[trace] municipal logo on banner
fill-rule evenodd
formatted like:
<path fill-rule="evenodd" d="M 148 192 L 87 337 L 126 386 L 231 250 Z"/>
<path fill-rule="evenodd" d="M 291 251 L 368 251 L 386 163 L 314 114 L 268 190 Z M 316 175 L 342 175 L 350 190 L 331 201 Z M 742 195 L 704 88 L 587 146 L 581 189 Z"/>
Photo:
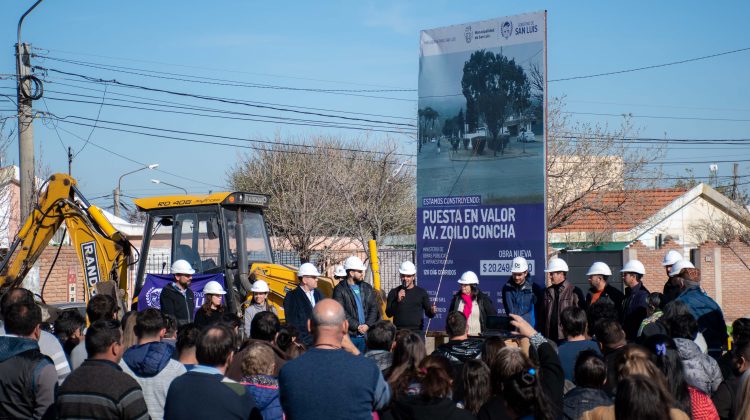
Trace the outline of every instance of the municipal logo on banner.
<path fill-rule="evenodd" d="M 160 309 L 160 295 L 163 289 L 164 288 L 160 288 L 152 287 L 145 293 L 146 301 L 147 305 L 152 308 Z"/>
<path fill-rule="evenodd" d="M 168 286 L 174 282 L 174 275 L 147 274 L 143 285 L 138 295 L 138 312 L 149 308 L 161 309 L 160 304 L 160 296 L 164 287 Z M 203 290 L 205 284 L 212 280 L 217 282 L 223 287 L 225 287 L 224 273 L 204 275 L 198 274 L 194 275 L 189 287 L 193 292 L 196 312 L 205 301 L 205 297 Z"/>
<path fill-rule="evenodd" d="M 465 30 L 465 39 L 467 44 L 470 43 L 471 43 L 473 36 L 472 26 L 467 26 Z"/>
<path fill-rule="evenodd" d="M 513 23 L 510 21 L 506 21 L 502 23 L 501 28 L 501 34 L 505 39 L 509 39 L 512 34 L 513 28 Z"/>

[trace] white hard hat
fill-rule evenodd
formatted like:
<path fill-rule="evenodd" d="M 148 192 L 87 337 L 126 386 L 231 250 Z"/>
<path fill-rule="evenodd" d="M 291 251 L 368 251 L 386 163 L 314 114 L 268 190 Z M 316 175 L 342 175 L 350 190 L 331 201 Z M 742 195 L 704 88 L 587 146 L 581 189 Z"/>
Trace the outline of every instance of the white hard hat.
<path fill-rule="evenodd" d="M 594 262 L 586 274 L 587 276 L 596 275 L 611 276 L 612 274 L 610 267 L 606 263 L 602 262 Z"/>
<path fill-rule="evenodd" d="M 256 293 L 266 293 L 270 292 L 270 289 L 268 284 L 263 280 L 256 280 L 252 285 L 251 292 Z"/>
<path fill-rule="evenodd" d="M 523 257 L 518 256 L 520 257 L 515 257 L 512 262 L 511 273 L 522 273 L 528 271 L 528 264 L 527 260 Z"/>
<path fill-rule="evenodd" d="M 204 286 L 203 293 L 205 294 L 222 295 L 226 294 L 226 292 L 222 286 L 216 281 L 211 280 Z"/>
<path fill-rule="evenodd" d="M 671 268 L 669 275 L 671 277 L 673 277 L 679 274 L 683 269 L 688 268 L 695 268 L 693 264 L 688 260 L 683 259 L 674 263 Z"/>
<path fill-rule="evenodd" d="M 479 279 L 475 273 L 471 271 L 468 271 L 463 273 L 458 281 L 459 284 L 477 284 L 479 283 Z"/>
<path fill-rule="evenodd" d="M 297 277 L 310 276 L 317 277 L 321 275 L 320 273 L 314 265 L 310 263 L 305 263 L 300 266 L 298 271 L 297 273 Z"/>
<path fill-rule="evenodd" d="M 339 265 L 337 265 L 334 270 L 334 276 L 337 277 L 346 277 L 347 275 L 346 271 L 343 266 Z"/>
<path fill-rule="evenodd" d="M 664 257 L 662 264 L 664 266 L 670 266 L 683 259 L 683 257 L 681 253 L 675 250 L 669 250 Z"/>
<path fill-rule="evenodd" d="M 557 257 L 554 257 L 549 260 L 547 269 L 544 271 L 548 273 L 557 272 L 569 272 L 569 267 L 565 261 Z"/>
<path fill-rule="evenodd" d="M 406 261 L 402 262 L 399 268 L 399 273 L 405 275 L 411 276 L 416 274 L 416 268 L 414 264 L 410 261 Z"/>
<path fill-rule="evenodd" d="M 645 275 L 645 267 L 640 261 L 636 260 L 629 260 L 625 265 L 621 271 L 623 273 L 631 272 L 632 273 L 636 273 L 641 275 Z"/>
<path fill-rule="evenodd" d="M 361 259 L 356 256 L 349 256 L 344 262 L 344 270 L 350 270 L 365 271 L 366 268 Z"/>
<path fill-rule="evenodd" d="M 172 274 L 189 274 L 191 275 L 195 273 L 195 270 L 191 267 L 190 263 L 183 259 L 180 259 L 173 262 L 171 266 L 171 270 Z"/>

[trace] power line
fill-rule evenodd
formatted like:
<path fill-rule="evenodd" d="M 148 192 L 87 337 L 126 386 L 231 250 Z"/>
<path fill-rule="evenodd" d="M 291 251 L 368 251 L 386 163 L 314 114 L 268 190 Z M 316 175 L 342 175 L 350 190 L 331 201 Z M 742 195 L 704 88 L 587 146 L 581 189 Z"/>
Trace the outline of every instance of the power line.
<path fill-rule="evenodd" d="M 203 144 L 258 150 L 259 151 L 265 151 L 269 150 L 259 147 L 253 146 L 194 139 L 188 139 L 188 138 L 151 133 L 125 129 L 102 126 L 98 128 L 112 131 L 121 132 L 171 140 Z M 52 118 L 56 118 L 59 122 L 87 127 L 92 127 L 93 125 L 79 122 L 63 120 L 55 116 L 47 116 Z M 315 156 L 314 154 L 306 152 L 291 150 L 283 150 L 282 153 L 289 153 Z M 309 145 L 302 145 L 287 143 L 276 143 L 274 144 L 296 147 L 312 147 Z M 363 161 L 378 162 L 374 160 L 365 158 L 351 157 L 350 159 Z M 416 165 L 406 163 L 404 166 L 416 167 Z M 358 150 L 352 152 L 362 153 L 368 151 Z M 400 163 L 397 161 L 390 161 L 387 163 Z M 238 139 L 244 141 L 253 141 L 255 140 Z M 406 155 L 393 153 L 392 155 Z M 373 152 L 376 153 L 385 153 L 383 152 Z M 62 131 L 70 132 L 66 130 Z M 140 162 L 135 162 L 141 164 Z"/>
<path fill-rule="evenodd" d="M 294 109 L 275 106 L 261 105 L 241 100 L 201 95 L 155 88 L 144 86 L 120 82 L 114 79 L 108 80 L 60 70 L 56 69 L 50 69 L 38 66 L 33 68 L 81 78 L 98 83 L 108 83 L 119 86 L 155 92 L 164 93 L 172 95 L 226 103 L 276 111 L 289 112 L 323 117 L 365 122 L 387 124 L 399 126 L 416 127 L 414 124 L 396 123 L 387 121 L 358 118 L 307 111 L 302 111 Z"/>
<path fill-rule="evenodd" d="M 573 80 L 593 78 L 633 72 L 664 67 L 687 63 L 732 54 L 738 53 L 750 50 L 750 47 L 743 48 L 729 51 L 714 54 L 677 61 L 666 63 L 621 70 L 617 71 L 608 72 L 563 78 L 548 80 L 548 83 Z"/>
<path fill-rule="evenodd" d="M 141 162 L 119 153 L 99 145 L 91 141 L 88 143 L 94 147 L 116 156 L 128 161 L 135 163 L 141 166 L 147 166 L 147 163 Z M 156 171 L 169 175 L 174 176 L 178 178 L 212 187 L 224 188 L 224 186 L 220 186 L 215 184 L 211 184 L 181 175 L 177 174 L 157 168 Z M 59 127 L 59 129 L 65 132 L 82 141 L 86 141 L 87 140 L 77 134 L 62 127 Z"/>
<path fill-rule="evenodd" d="M 103 123 L 156 131 L 172 133 L 185 135 L 189 135 L 238 141 L 274 145 L 278 145 L 280 143 L 268 140 L 251 139 L 213 134 L 170 129 L 113 121 L 95 119 L 73 115 L 69 115 L 63 117 L 52 114 L 51 117 L 59 121 L 64 121 L 68 118 L 90 121 Z M 404 153 L 394 153 L 372 150 L 366 150 L 346 148 L 330 147 L 322 147 L 314 145 L 300 144 L 291 144 L 287 143 L 287 145 L 304 148 L 320 149 L 342 151 L 356 153 L 363 153 L 410 157 L 414 157 L 417 155 Z"/>
<path fill-rule="evenodd" d="M 683 120 L 706 121 L 736 122 L 750 122 L 750 119 L 719 118 L 696 117 L 666 116 L 644 115 L 638 115 L 630 113 L 619 113 L 621 114 L 607 113 L 582 112 L 562 111 L 563 114 L 582 115 L 607 116 L 618 117 L 644 118 L 655 119 L 668 119 Z"/>
<path fill-rule="evenodd" d="M 105 83 L 100 105 L 98 110 L 97 115 L 92 128 L 84 144 L 80 150 L 72 157 L 75 158 L 85 149 L 89 142 L 93 134 L 96 129 L 97 124 L 100 118 L 107 92 L 107 86 Z"/>
<path fill-rule="evenodd" d="M 346 129 L 352 130 L 381 132 L 399 134 L 411 134 L 416 135 L 416 131 L 395 130 L 390 127 L 385 127 L 373 125 L 357 124 L 341 125 L 333 122 L 312 120 L 302 120 L 271 116 L 258 115 L 259 117 L 272 118 L 275 120 L 252 118 L 235 117 L 226 115 L 211 115 L 202 113 L 143 107 L 132 106 L 117 104 L 105 103 L 106 106 L 144 111 L 162 112 L 167 113 L 233 120 L 248 121 L 289 125 L 305 126 Z M 98 104 L 94 102 L 79 100 L 49 97 L 50 100 L 86 104 Z M 237 113 L 222 111 L 208 111 L 242 115 L 246 113 Z M 164 107 L 165 105 L 154 104 L 160 106 Z"/>
<path fill-rule="evenodd" d="M 345 114 L 377 117 L 384 118 L 401 119 L 415 121 L 415 117 L 408 117 L 388 115 L 368 113 L 350 111 L 334 109 L 307 107 L 285 104 L 272 103 L 256 101 L 245 101 L 248 103 L 284 107 L 295 109 L 329 112 L 337 112 Z M 179 102 L 169 101 L 115 92 L 111 92 L 108 94 L 119 96 L 146 100 L 168 104 L 173 104 L 187 106 L 191 105 Z M 55 77 L 51 81 L 48 77 L 45 82 L 78 89 L 99 92 L 98 89 L 89 88 L 73 84 L 69 84 L 60 82 Z M 98 82 L 66 78 L 58 78 L 61 80 L 72 81 L 77 83 L 102 84 Z M 196 109 L 211 110 L 211 108 L 201 107 L 196 107 Z M 416 127 L 413 123 L 412 126 Z"/>
<path fill-rule="evenodd" d="M 337 84 L 348 85 L 353 85 L 379 87 L 399 89 L 397 87 L 377 84 L 336 80 L 319 79 L 313 78 L 294 76 L 255 72 L 242 71 L 238 70 L 232 70 L 224 68 L 216 68 L 199 66 L 187 65 L 157 61 L 101 55 L 87 53 L 83 53 L 54 49 L 48 49 L 36 47 L 32 47 L 32 50 L 39 51 L 45 53 L 54 52 L 72 55 L 93 57 L 110 59 L 131 62 L 139 62 L 151 64 L 155 64 L 178 67 L 238 74 L 244 74 L 269 77 L 287 79 L 291 79 L 311 81 Z"/>
<path fill-rule="evenodd" d="M 81 61 L 72 60 L 40 55 L 33 55 L 35 57 L 77 65 L 90 68 L 160 79 L 223 86 L 254 88 L 320 93 L 337 94 L 363 97 L 379 99 L 385 99 L 407 101 L 413 101 L 413 99 L 399 98 L 357 94 L 357 93 L 374 92 L 415 92 L 415 89 L 331 89 L 305 88 L 245 82 L 233 80 L 198 76 L 177 73 L 163 72 L 154 70 L 117 66 Z M 151 73 L 155 73 L 168 76 L 159 76 Z"/>

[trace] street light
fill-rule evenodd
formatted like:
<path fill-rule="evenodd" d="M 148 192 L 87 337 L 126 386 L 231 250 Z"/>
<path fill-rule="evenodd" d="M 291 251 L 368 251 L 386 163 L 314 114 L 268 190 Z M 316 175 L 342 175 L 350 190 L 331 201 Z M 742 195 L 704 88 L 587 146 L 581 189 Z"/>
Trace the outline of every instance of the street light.
<path fill-rule="evenodd" d="M 120 176 L 118 180 L 118 183 L 113 195 L 114 197 L 114 212 L 115 216 L 120 217 L 120 199 L 121 183 L 123 178 L 128 175 L 147 169 L 155 169 L 160 165 L 157 163 L 154 164 L 150 164 L 146 166 L 140 168 L 126 173 Z"/>
<path fill-rule="evenodd" d="M 185 188 L 172 184 L 156 179 L 151 179 L 151 182 L 157 184 L 162 184 L 173 187 L 179 189 L 183 190 L 186 195 L 188 194 L 187 190 Z"/>

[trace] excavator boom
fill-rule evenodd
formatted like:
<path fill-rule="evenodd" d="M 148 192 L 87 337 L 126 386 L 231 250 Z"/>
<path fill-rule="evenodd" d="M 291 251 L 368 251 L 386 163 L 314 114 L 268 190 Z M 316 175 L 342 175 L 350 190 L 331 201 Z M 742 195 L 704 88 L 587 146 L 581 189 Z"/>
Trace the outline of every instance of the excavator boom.
<path fill-rule="evenodd" d="M 95 294 L 97 285 L 105 281 L 112 280 L 117 283 L 119 289 L 127 290 L 127 274 L 128 260 L 131 254 L 131 245 L 125 236 L 114 227 L 99 208 L 89 203 L 77 189 L 75 179 L 65 174 L 53 174 L 45 184 L 33 212 L 28 217 L 11 245 L 8 253 L 0 264 L 0 288 L 14 287 L 20 284 L 64 222 L 72 244 L 78 255 L 84 277 L 85 301 Z"/>

